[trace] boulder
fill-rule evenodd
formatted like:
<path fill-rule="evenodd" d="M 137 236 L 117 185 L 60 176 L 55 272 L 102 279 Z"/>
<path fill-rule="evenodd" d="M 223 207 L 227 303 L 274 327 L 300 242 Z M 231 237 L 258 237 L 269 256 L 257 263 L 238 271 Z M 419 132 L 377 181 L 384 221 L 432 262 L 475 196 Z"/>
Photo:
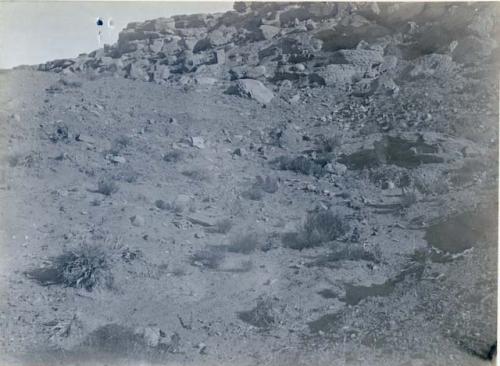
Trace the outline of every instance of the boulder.
<path fill-rule="evenodd" d="M 136 61 L 131 63 L 125 67 L 125 74 L 127 78 L 138 80 L 146 81 L 150 81 L 150 76 L 148 72 L 149 62 L 146 60 L 139 60 L 141 61 Z"/>
<path fill-rule="evenodd" d="M 280 28 L 274 26 L 268 25 L 261 25 L 259 28 L 261 32 L 262 36 L 265 40 L 270 40 L 280 32 Z"/>
<path fill-rule="evenodd" d="M 253 99 L 263 104 L 269 104 L 274 97 L 273 92 L 266 87 L 263 83 L 257 80 L 251 79 L 241 79 L 236 81 L 235 85 L 231 86 L 225 93 L 232 95 L 236 95 Z"/>
<path fill-rule="evenodd" d="M 155 70 L 153 74 L 153 79 L 156 83 L 157 82 L 168 79 L 168 78 L 170 75 L 170 70 L 168 66 L 166 65 L 156 65 L 155 68 Z"/>

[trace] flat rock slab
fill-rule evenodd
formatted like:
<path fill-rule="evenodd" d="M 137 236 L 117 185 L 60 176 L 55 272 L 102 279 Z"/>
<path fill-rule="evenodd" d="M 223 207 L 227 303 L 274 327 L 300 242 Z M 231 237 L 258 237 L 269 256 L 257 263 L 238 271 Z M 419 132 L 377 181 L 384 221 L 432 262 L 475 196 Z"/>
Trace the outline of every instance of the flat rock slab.
<path fill-rule="evenodd" d="M 261 82 L 257 80 L 251 79 L 241 79 L 237 80 L 236 84 L 227 89 L 226 93 L 232 95 L 236 95 L 253 99 L 263 104 L 269 104 L 274 97 L 273 92 L 269 89 Z"/>

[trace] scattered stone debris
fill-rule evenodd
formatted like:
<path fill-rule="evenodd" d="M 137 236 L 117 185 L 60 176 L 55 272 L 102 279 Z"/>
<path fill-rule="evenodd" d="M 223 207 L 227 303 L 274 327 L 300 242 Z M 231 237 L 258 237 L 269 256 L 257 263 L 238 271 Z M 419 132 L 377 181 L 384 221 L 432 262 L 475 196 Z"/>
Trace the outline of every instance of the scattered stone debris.
<path fill-rule="evenodd" d="M 263 104 L 269 104 L 274 97 L 273 92 L 266 87 L 265 87 L 263 83 L 257 80 L 249 79 L 241 79 L 237 80 L 235 85 L 230 87 L 226 92 L 227 94 L 238 95 L 243 97 L 247 97 L 255 100 Z"/>

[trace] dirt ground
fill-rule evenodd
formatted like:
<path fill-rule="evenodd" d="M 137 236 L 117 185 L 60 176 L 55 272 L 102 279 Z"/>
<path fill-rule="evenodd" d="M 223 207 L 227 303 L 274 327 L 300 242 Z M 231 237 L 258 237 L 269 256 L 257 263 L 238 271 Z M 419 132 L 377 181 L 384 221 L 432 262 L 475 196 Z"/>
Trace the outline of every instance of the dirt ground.
<path fill-rule="evenodd" d="M 498 133 L 497 75 L 493 65 L 460 69 L 461 77 L 444 82 L 423 78 L 401 84 L 399 96 L 354 97 L 329 87 L 299 89 L 297 103 L 279 94 L 265 108 L 257 101 L 224 94 L 222 87 L 202 85 L 176 88 L 120 78 L 77 79 L 78 83 L 63 83 L 59 74 L 28 70 L 3 71 L 0 75 L 0 121 L 1 161 L 0 170 L 1 234 L 0 277 L 0 357 L 2 365 L 449 365 L 487 365 L 496 341 L 496 312 Z M 57 257 L 87 246 L 106 262 L 91 286 L 64 283 L 54 264 Z M 347 226 L 336 239 L 297 251 L 290 243 L 299 240 L 316 212 L 331 211 Z M 308 162 L 283 164 L 283 160 L 301 155 Z M 331 161 L 316 172 L 314 164 L 324 157 Z M 330 148 L 324 137 L 338 137 Z"/>

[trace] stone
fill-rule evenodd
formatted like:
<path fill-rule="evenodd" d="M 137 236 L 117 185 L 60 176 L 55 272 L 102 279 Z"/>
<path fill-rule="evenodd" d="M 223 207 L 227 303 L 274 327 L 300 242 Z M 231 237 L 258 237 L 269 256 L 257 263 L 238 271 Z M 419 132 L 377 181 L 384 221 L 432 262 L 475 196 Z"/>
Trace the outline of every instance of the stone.
<path fill-rule="evenodd" d="M 192 136 L 190 140 L 191 146 L 194 147 L 201 149 L 205 148 L 205 142 L 203 138 L 199 136 Z"/>
<path fill-rule="evenodd" d="M 266 40 L 270 40 L 280 32 L 280 29 L 281 28 L 270 25 L 261 25 L 259 28 L 263 38 Z"/>
<path fill-rule="evenodd" d="M 150 76 L 148 72 L 147 71 L 147 67 L 149 66 L 149 62 L 145 60 L 141 60 L 140 62 L 134 62 L 129 64 L 126 68 L 126 76 L 131 79 L 135 79 L 144 81 L 148 81 L 150 80 Z"/>
<path fill-rule="evenodd" d="M 205 215 L 200 213 L 195 213 L 197 214 L 191 214 L 186 217 L 187 220 L 194 224 L 199 225 L 205 227 L 211 227 L 215 225 L 215 220 Z"/>
<path fill-rule="evenodd" d="M 191 197 L 187 195 L 181 194 L 176 197 L 177 198 L 173 201 L 173 205 L 172 205 L 175 211 L 180 212 L 184 211 L 191 202 Z"/>
<path fill-rule="evenodd" d="M 130 217 L 130 220 L 133 226 L 139 227 L 144 226 L 145 222 L 145 220 L 142 216 L 138 215 L 137 215 Z"/>
<path fill-rule="evenodd" d="M 194 78 L 195 83 L 199 85 L 210 86 L 214 85 L 219 81 L 215 78 L 211 77 L 202 77 L 198 76 Z"/>
<path fill-rule="evenodd" d="M 75 139 L 80 142 L 84 142 L 90 144 L 95 144 L 96 142 L 96 140 L 92 137 L 87 135 L 81 134 L 77 134 L 79 135 L 76 135 Z"/>
<path fill-rule="evenodd" d="M 268 104 L 273 100 L 274 96 L 273 92 L 266 87 L 263 83 L 257 80 L 251 79 L 241 79 L 236 81 L 235 85 L 226 90 L 226 93 L 232 95 L 236 95 L 253 99 L 263 104 Z"/>
<path fill-rule="evenodd" d="M 114 163 L 119 163 L 121 164 L 126 163 L 126 159 L 124 157 L 117 155 L 108 154 L 106 157 L 106 159 Z"/>
<path fill-rule="evenodd" d="M 216 51 L 216 61 L 218 65 L 222 65 L 225 64 L 226 60 L 226 57 L 224 49 L 219 49 L 217 50 Z"/>
<path fill-rule="evenodd" d="M 168 66 L 166 65 L 156 65 L 155 68 L 155 72 L 154 70 L 153 77 L 154 81 L 159 81 L 168 79 L 170 75 L 170 70 Z"/>
<path fill-rule="evenodd" d="M 138 336 L 143 338 L 145 344 L 150 347 L 154 348 L 159 346 L 161 344 L 166 342 L 164 338 L 165 334 L 159 327 L 149 326 L 147 327 L 138 327 L 134 330 L 134 334 Z"/>
<path fill-rule="evenodd" d="M 340 175 L 344 175 L 347 171 L 347 166 L 343 164 L 339 163 L 335 163 L 334 165 L 334 169 L 336 173 L 336 174 Z"/>

